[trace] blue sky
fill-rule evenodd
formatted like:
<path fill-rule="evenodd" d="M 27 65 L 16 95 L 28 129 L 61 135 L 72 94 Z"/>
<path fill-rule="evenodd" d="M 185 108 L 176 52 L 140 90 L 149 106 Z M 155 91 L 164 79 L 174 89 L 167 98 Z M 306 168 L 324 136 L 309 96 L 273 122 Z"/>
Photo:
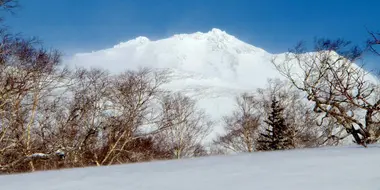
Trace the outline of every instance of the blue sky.
<path fill-rule="evenodd" d="M 365 27 L 376 30 L 380 30 L 380 16 L 378 12 L 380 1 L 376 0 L 251 0 L 19 0 L 22 7 L 18 10 L 15 16 L 8 17 L 7 24 L 15 31 L 22 32 L 28 36 L 39 36 L 47 45 L 61 49 L 68 54 L 79 52 L 96 50 L 110 47 L 122 41 L 126 41 L 137 36 L 146 36 L 151 39 L 157 39 L 167 37 L 177 33 L 190 33 L 198 31 L 206 32 L 212 28 L 219 28 L 249 43 L 273 53 L 284 52 L 300 40 L 312 41 L 315 36 L 334 38 L 340 37 L 360 43 L 366 40 L 367 35 Z"/>

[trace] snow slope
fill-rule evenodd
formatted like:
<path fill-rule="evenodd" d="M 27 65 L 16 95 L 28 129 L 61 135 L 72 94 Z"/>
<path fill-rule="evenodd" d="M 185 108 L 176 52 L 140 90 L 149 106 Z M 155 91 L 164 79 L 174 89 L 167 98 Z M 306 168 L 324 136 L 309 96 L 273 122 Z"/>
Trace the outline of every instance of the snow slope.
<path fill-rule="evenodd" d="M 275 152 L 244 154 L 229 156 L 220 156 L 174 161 L 165 161 L 114 166 L 64 170 L 56 171 L 38 172 L 31 174 L 0 176 L 0 189 L 9 190 L 125 190 L 232 190 L 245 190 L 249 189 L 264 190 L 380 190 L 380 184 L 380 145 L 367 148 L 351 146 L 349 147 L 310 149 Z"/>
<path fill-rule="evenodd" d="M 141 37 L 116 45 L 112 48 L 102 50 L 89 53 L 78 53 L 67 62 L 74 65 L 102 67 L 114 72 L 119 72 L 125 69 L 134 69 L 141 66 L 147 66 L 157 68 L 170 68 L 182 75 L 191 75 L 195 79 L 201 79 L 205 82 L 217 86 L 229 87 L 236 84 L 240 87 L 252 87 L 266 83 L 266 77 L 273 75 L 278 75 L 270 63 L 272 55 L 261 49 L 245 43 L 221 30 L 217 29 L 213 29 L 207 33 L 179 34 L 166 39 L 151 41 L 146 37 Z"/>
<path fill-rule="evenodd" d="M 205 110 L 214 120 L 219 121 L 221 117 L 231 112 L 235 103 L 235 96 L 243 92 L 251 92 L 260 87 L 265 87 L 268 77 L 281 77 L 271 63 L 273 55 L 261 49 L 241 41 L 235 37 L 219 29 L 215 28 L 205 33 L 198 32 L 191 34 L 179 34 L 168 38 L 155 41 L 151 41 L 146 37 L 138 37 L 132 40 L 118 44 L 111 48 L 87 53 L 79 53 L 64 61 L 69 65 L 73 66 L 94 67 L 99 67 L 107 69 L 113 73 L 118 73 L 126 69 L 136 69 L 140 67 L 164 68 L 172 71 L 174 80 L 164 87 L 171 90 L 184 92 L 198 100 L 198 105 Z M 219 132 L 221 127 L 216 126 L 215 130 Z"/>

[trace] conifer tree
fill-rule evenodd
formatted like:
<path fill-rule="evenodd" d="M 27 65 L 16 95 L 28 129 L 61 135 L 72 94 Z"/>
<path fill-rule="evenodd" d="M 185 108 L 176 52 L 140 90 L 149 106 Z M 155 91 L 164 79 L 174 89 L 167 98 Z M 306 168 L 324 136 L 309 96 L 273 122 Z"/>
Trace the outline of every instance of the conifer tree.
<path fill-rule="evenodd" d="M 265 121 L 269 126 L 263 133 L 260 133 L 259 137 L 256 143 L 256 150 L 260 151 L 279 150 L 294 148 L 294 143 L 293 139 L 294 135 L 294 130 L 287 124 L 283 115 L 283 111 L 284 109 L 276 98 L 277 97 L 273 96 L 271 106 L 271 111 L 268 117 Z"/>

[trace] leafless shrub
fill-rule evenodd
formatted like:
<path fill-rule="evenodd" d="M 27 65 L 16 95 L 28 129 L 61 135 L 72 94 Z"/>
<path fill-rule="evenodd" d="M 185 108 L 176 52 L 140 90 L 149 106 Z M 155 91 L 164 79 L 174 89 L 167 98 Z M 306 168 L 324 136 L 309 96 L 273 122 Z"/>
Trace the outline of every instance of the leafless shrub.
<path fill-rule="evenodd" d="M 30 59 L 24 62 L 14 62 L 6 61 L 7 65 L 1 67 L 4 80 L 0 81 L 4 88 L 1 92 L 1 131 L 0 145 L 1 149 L 0 164 L 0 170 L 7 172 L 32 171 L 68 167 L 82 167 L 92 165 L 108 165 L 112 164 L 145 161 L 153 159 L 166 159 L 170 157 L 170 153 L 158 146 L 153 136 L 162 130 L 156 124 L 161 113 L 156 103 L 162 91 L 159 87 L 167 81 L 167 73 L 163 71 L 155 71 L 147 69 L 143 69 L 136 71 L 128 71 L 118 76 L 110 76 L 107 71 L 99 69 L 78 69 L 71 74 L 53 65 L 56 69 L 43 67 L 39 68 L 33 67 Z M 57 149 L 61 152 L 60 156 L 54 156 Z M 30 64 L 31 68 L 24 66 Z M 32 156 L 37 154 L 42 156 Z"/>
<path fill-rule="evenodd" d="M 224 122 L 225 126 L 226 134 L 218 136 L 214 143 L 230 151 L 237 152 L 252 152 L 255 150 L 254 145 L 255 140 L 257 137 L 257 131 L 260 125 L 260 120 L 259 108 L 257 100 L 252 96 L 248 94 L 243 94 L 235 99 L 237 104 L 236 109 L 231 116 L 224 117 Z"/>
<path fill-rule="evenodd" d="M 162 147 L 167 147 L 168 150 L 172 152 L 173 157 L 177 159 L 195 156 L 204 156 L 207 152 L 201 144 L 204 139 L 211 131 L 212 122 L 202 109 L 197 108 L 196 101 L 180 93 L 175 93 L 164 96 L 164 97 L 161 103 L 162 114 L 159 123 L 160 128 L 164 129 L 159 135 Z"/>
<path fill-rule="evenodd" d="M 159 111 L 155 104 L 163 91 L 159 88 L 168 81 L 167 71 L 156 71 L 145 68 L 135 71 L 128 71 L 120 75 L 113 77 L 112 82 L 112 90 L 110 98 L 110 107 L 109 112 L 111 115 L 104 129 L 103 136 L 105 143 L 109 145 L 104 148 L 105 154 L 102 156 L 98 155 L 99 159 L 95 162 L 99 165 L 112 164 L 116 160 L 120 158 L 128 144 L 139 138 L 155 134 L 161 130 L 160 128 L 155 128 L 154 126 L 158 119 Z"/>

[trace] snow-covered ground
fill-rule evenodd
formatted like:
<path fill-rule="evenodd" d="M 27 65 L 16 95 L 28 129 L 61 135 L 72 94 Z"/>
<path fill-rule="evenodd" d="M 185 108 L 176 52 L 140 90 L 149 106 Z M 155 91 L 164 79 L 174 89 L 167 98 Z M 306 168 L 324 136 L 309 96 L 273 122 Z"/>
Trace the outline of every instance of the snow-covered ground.
<path fill-rule="evenodd" d="M 367 148 L 355 146 L 343 147 L 311 149 L 245 154 L 229 156 L 219 156 L 173 161 L 163 161 L 105 167 L 99 167 L 40 172 L 18 175 L 0 176 L 0 190 L 7 190 L 137 190 L 245 190 L 249 189 L 260 190 L 380 190 L 380 146 L 374 146 Z"/>

